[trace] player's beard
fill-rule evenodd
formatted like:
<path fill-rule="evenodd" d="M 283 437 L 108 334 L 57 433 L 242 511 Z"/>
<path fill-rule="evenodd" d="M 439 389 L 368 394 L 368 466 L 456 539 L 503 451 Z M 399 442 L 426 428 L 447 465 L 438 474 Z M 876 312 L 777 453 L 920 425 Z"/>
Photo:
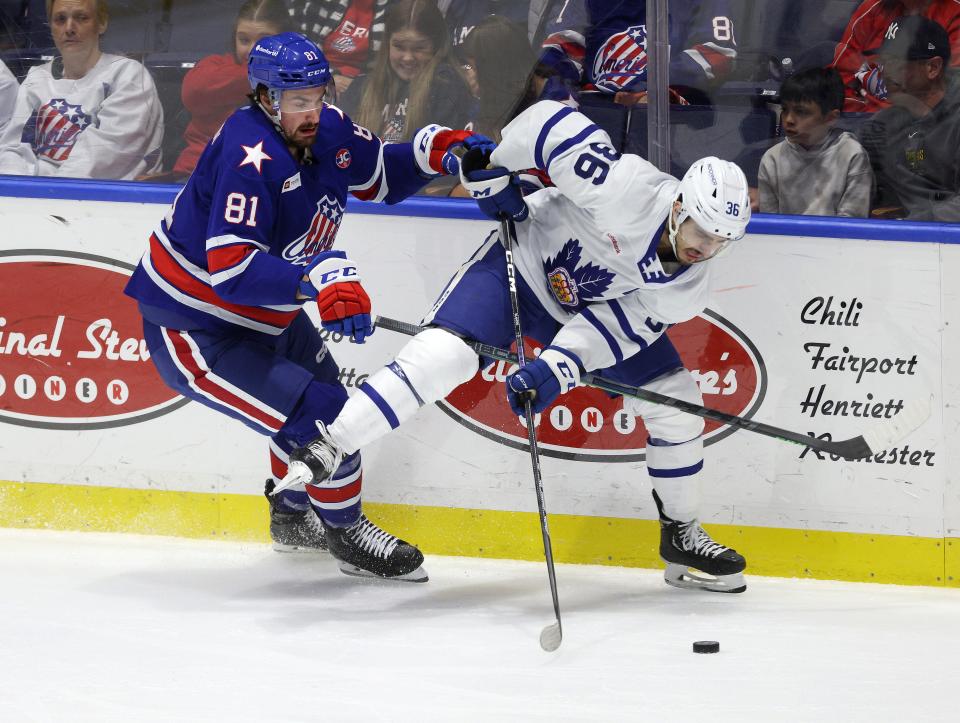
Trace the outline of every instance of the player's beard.
<path fill-rule="evenodd" d="M 297 148 L 304 149 L 308 148 L 313 144 L 317 137 L 316 133 L 318 125 L 303 124 L 296 129 L 292 134 L 285 133 L 286 140 L 288 144 Z M 307 133 L 304 131 L 311 131 L 313 132 Z"/>

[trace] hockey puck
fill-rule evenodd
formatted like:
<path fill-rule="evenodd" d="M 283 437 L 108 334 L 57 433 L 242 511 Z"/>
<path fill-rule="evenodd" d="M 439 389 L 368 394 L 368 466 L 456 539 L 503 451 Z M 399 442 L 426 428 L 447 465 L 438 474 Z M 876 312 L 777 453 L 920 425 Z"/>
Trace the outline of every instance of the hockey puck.
<path fill-rule="evenodd" d="M 693 643 L 692 648 L 694 653 L 701 653 L 705 654 L 718 653 L 720 648 L 718 641 L 697 641 Z"/>

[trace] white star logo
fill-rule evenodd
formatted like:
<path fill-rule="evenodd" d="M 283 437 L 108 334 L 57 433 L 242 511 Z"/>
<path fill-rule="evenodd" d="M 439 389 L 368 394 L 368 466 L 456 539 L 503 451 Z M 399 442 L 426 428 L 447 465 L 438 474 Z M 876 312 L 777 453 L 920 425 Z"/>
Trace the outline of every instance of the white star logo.
<path fill-rule="evenodd" d="M 261 165 L 264 160 L 273 160 L 267 153 L 263 151 L 263 141 L 261 140 L 254 146 L 250 147 L 241 145 L 246 155 L 244 159 L 239 165 L 239 167 L 250 164 L 254 165 L 259 174 L 261 171 Z"/>

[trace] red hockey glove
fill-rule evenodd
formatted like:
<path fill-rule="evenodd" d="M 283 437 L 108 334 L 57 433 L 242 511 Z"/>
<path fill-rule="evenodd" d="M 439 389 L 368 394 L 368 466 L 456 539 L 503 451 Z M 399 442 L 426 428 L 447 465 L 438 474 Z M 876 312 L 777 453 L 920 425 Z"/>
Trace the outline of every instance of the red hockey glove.
<path fill-rule="evenodd" d="M 453 175 L 459 173 L 459 161 L 452 151 L 457 148 L 462 147 L 469 151 L 475 148 L 482 148 L 491 153 L 497 145 L 484 135 L 463 130 L 452 130 L 435 124 L 419 129 L 413 139 L 413 149 L 418 166 L 423 173 L 429 175 Z"/>
<path fill-rule="evenodd" d="M 350 337 L 357 343 L 363 343 L 373 332 L 370 299 L 360 283 L 360 277 L 356 267 L 342 251 L 331 251 L 318 254 L 305 269 L 306 280 L 300 282 L 300 291 L 303 295 L 316 298 L 322 326 L 329 331 L 338 332 Z"/>

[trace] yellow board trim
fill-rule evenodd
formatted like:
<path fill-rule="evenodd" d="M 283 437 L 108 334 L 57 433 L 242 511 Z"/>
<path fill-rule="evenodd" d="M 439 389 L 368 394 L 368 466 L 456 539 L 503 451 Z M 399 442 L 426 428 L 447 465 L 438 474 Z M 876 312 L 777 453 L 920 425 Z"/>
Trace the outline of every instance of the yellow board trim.
<path fill-rule="evenodd" d="M 184 492 L 0 481 L 0 527 L 116 532 L 265 543 L 269 541 L 266 504 L 259 496 Z M 757 575 L 903 584 L 960 587 L 960 538 L 934 538 L 720 525 L 708 526 L 719 540 L 737 549 L 748 558 L 748 574 Z M 426 554 L 529 560 L 544 559 L 538 519 L 534 513 L 386 504 L 367 502 L 364 511 L 390 531 L 419 545 Z M 657 521 L 551 514 L 549 520 L 556 562 L 650 568 L 662 567 L 657 551 L 659 536 Z"/>

